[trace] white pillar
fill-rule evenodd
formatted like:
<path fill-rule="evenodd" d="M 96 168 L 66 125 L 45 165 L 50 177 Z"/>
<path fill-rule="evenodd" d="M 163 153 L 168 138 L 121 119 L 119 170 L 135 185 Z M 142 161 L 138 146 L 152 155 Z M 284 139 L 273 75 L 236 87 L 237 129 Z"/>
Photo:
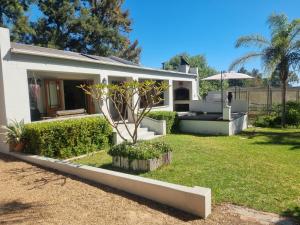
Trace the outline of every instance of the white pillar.
<path fill-rule="evenodd" d="M 138 94 L 135 94 L 133 97 L 132 101 L 132 105 L 135 105 L 137 103 L 139 95 L 138 97 Z M 133 122 L 133 118 L 130 110 L 128 109 L 127 108 L 128 116 L 128 120 L 129 122 Z M 138 81 L 138 77 L 131 77 L 133 78 L 128 78 L 128 80 L 133 81 Z M 134 113 L 136 116 L 138 112 L 138 108 L 140 107 L 137 107 L 134 112 Z"/>
<path fill-rule="evenodd" d="M 108 115 L 109 112 L 108 111 L 110 106 L 108 102 L 108 104 L 106 107 L 106 103 L 104 100 L 101 104 L 101 108 L 103 113 L 106 115 Z M 108 84 L 108 75 L 106 74 L 103 74 L 99 75 L 99 83 Z M 100 112 L 99 106 L 97 103 L 96 111 Z"/>
<path fill-rule="evenodd" d="M 168 102 L 170 110 L 171 111 L 175 110 L 174 109 L 174 104 L 173 89 L 173 80 L 168 80 L 169 87 L 168 90 Z"/>
<path fill-rule="evenodd" d="M 227 120 L 230 121 L 231 119 L 231 106 L 225 105 L 223 109 L 223 120 Z"/>
<path fill-rule="evenodd" d="M 191 93 L 191 100 L 198 100 L 199 92 L 198 79 L 195 79 L 192 81 L 191 90 L 192 88 Z"/>

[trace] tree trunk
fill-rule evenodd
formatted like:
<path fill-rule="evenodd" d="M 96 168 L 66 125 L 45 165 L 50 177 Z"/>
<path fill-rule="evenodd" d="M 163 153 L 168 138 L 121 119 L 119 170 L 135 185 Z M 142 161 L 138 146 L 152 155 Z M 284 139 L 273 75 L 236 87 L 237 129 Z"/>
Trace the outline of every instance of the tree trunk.
<path fill-rule="evenodd" d="M 282 82 L 282 103 L 281 118 L 281 126 L 284 127 L 286 126 L 286 94 L 287 84 L 287 80 L 286 80 Z"/>

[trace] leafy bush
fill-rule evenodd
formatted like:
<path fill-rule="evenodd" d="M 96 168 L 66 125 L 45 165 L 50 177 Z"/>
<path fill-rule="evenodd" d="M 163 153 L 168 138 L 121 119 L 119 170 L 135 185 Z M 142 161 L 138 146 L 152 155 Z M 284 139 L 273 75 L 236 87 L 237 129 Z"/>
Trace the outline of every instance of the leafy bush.
<path fill-rule="evenodd" d="M 158 158 L 164 153 L 166 153 L 172 151 L 171 147 L 167 144 L 163 142 L 157 142 L 141 141 L 143 142 L 138 142 L 135 144 L 124 142 L 118 145 L 113 146 L 108 152 L 109 155 L 114 156 L 120 156 L 128 158 L 129 160 L 138 159 L 142 160 L 149 159 Z"/>
<path fill-rule="evenodd" d="M 269 115 L 265 115 L 259 116 L 257 117 L 254 123 L 255 126 L 266 127 L 270 127 L 279 126 L 281 122 L 281 104 L 277 104 L 272 106 L 272 108 L 273 112 Z M 298 103 L 294 101 L 288 101 L 286 104 L 286 124 L 288 125 L 295 126 L 299 126 L 300 124 L 300 103 Z"/>
<path fill-rule="evenodd" d="M 293 108 L 289 108 L 291 109 L 288 109 L 286 116 L 286 123 L 289 125 L 299 126 L 300 124 L 300 111 Z"/>
<path fill-rule="evenodd" d="M 280 124 L 280 117 L 275 113 L 270 114 L 272 115 L 264 115 L 258 116 L 254 122 L 254 124 L 252 125 L 259 127 L 275 127 L 275 126 Z"/>
<path fill-rule="evenodd" d="M 154 119 L 159 120 L 166 120 L 166 125 L 167 133 L 174 133 L 178 131 L 179 122 L 177 113 L 176 112 L 168 111 L 153 111 L 155 112 L 150 112 L 150 113 L 145 116 L 147 116 Z"/>
<path fill-rule="evenodd" d="M 111 143 L 112 131 L 111 127 L 105 119 L 100 117 L 85 117 L 87 118 L 71 119 L 58 121 L 35 123 L 25 125 L 25 130 L 24 135 L 26 143 L 25 152 L 49 157 L 66 158 L 79 155 L 98 150 Z"/>

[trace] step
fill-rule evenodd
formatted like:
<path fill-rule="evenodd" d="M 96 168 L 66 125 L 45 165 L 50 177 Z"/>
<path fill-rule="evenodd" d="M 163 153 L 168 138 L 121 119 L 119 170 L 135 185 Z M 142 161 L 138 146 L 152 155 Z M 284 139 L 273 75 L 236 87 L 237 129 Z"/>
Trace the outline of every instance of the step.
<path fill-rule="evenodd" d="M 148 128 L 138 128 L 137 132 L 139 133 L 137 134 L 142 133 L 148 132 Z M 118 127 L 118 129 L 120 133 L 125 135 L 129 133 L 128 132 L 127 129 L 119 129 Z M 129 129 L 130 133 L 133 133 L 134 129 Z M 118 132 L 116 130 L 113 132 Z"/>

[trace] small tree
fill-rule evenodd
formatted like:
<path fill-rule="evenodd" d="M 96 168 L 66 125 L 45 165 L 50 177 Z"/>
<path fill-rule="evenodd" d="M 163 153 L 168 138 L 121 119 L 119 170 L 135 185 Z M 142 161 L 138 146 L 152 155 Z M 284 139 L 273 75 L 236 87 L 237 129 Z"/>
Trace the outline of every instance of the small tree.
<path fill-rule="evenodd" d="M 92 97 L 97 103 L 101 112 L 105 118 L 117 132 L 124 141 L 129 141 L 121 134 L 119 125 L 123 123 L 131 139 L 132 143 L 137 143 L 138 131 L 139 126 L 143 119 L 150 111 L 152 107 L 164 100 L 162 97 L 163 92 L 168 89 L 169 86 L 167 82 L 163 82 L 159 83 L 151 80 L 147 80 L 142 82 L 136 81 L 127 81 L 120 84 L 105 84 L 83 85 L 79 86 L 84 92 Z M 120 120 L 115 121 L 109 109 L 109 102 L 111 102 L 113 106 L 116 110 Z M 133 131 L 130 130 L 128 125 L 127 116 L 130 116 L 134 125 Z M 127 108 L 124 113 L 122 110 L 125 105 Z M 142 100 L 143 102 L 143 108 L 139 107 Z"/>

